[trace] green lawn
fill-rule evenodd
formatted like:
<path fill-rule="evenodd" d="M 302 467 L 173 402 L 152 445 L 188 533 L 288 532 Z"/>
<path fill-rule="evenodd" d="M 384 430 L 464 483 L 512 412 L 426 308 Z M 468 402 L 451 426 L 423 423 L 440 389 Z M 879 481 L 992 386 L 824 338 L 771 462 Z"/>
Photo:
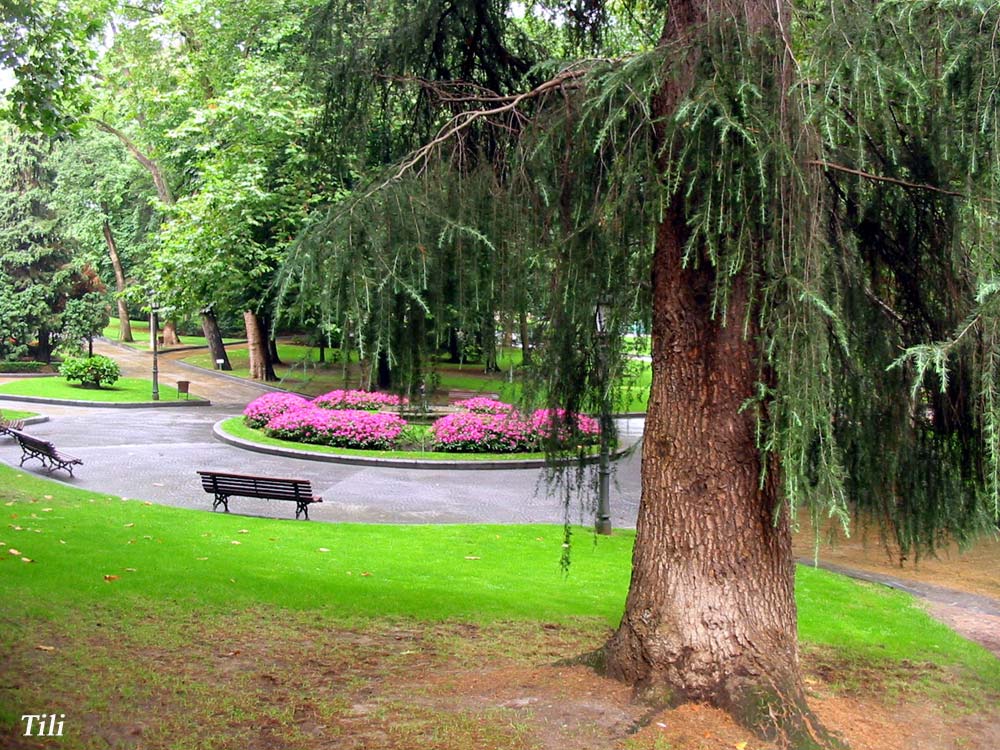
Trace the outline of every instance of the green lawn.
<path fill-rule="evenodd" d="M 24 411 L 8 409 L 4 409 L 0 410 L 0 418 L 11 420 L 19 420 L 39 416 L 37 412 Z"/>
<path fill-rule="evenodd" d="M 0 394 L 76 400 L 104 403 L 139 403 L 151 401 L 152 383 L 149 379 L 121 378 L 113 385 L 100 388 L 84 387 L 77 383 L 70 383 L 60 376 L 31 378 L 0 384 Z M 178 398 L 178 393 L 175 387 L 160 382 L 159 386 L 160 400 L 174 400 Z M 196 396 L 191 396 L 191 400 L 197 400 Z"/>
<path fill-rule="evenodd" d="M 121 342 L 133 348 L 145 350 L 149 348 L 149 320 L 130 320 L 134 342 Z M 113 341 L 119 341 L 120 325 L 118 320 L 115 316 L 110 321 L 108 326 L 103 329 L 102 335 Z M 196 346 L 207 347 L 207 340 L 202 335 L 191 335 L 181 334 L 180 338 L 182 342 L 181 346 Z M 223 338 L 224 343 L 231 343 L 243 340 L 239 338 Z"/>
<path fill-rule="evenodd" d="M 515 713 L 433 708 L 408 699 L 408 681 L 440 686 L 449 696 L 456 665 L 538 667 L 597 647 L 620 618 L 629 579 L 632 532 L 597 538 L 587 529 L 575 529 L 569 569 L 561 568 L 563 528 L 550 525 L 361 525 L 275 520 L 173 508 L 83 491 L 0 465 L 0 583 L 0 605 L 7 614 L 0 636 L 8 678 L 0 688 L 0 740 L 13 738 L 25 711 L 57 710 L 67 716 L 66 748 L 106 748 L 109 736 L 129 737 L 144 748 L 247 748 L 272 732 L 297 747 L 317 746 L 316 739 L 343 731 L 347 739 L 372 731 L 389 733 L 393 747 L 520 748 L 531 746 Z M 909 596 L 813 569 L 797 569 L 800 633 L 807 664 L 817 665 L 831 689 L 877 678 L 879 691 L 918 691 L 955 710 L 975 710 L 997 699 L 1000 661 L 929 618 Z"/>

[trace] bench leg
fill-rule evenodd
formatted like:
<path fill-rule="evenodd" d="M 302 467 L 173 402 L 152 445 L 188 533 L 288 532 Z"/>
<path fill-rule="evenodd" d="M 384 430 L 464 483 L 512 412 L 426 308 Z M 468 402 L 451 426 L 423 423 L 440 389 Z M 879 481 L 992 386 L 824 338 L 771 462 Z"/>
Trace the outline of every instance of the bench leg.
<path fill-rule="evenodd" d="M 214 503 L 213 504 L 213 511 L 217 510 L 220 504 L 224 507 L 224 512 L 229 513 L 228 504 L 228 496 L 216 494 Z"/>
<path fill-rule="evenodd" d="M 304 515 L 305 520 L 309 520 L 308 509 L 308 503 L 297 501 L 296 516 L 295 516 L 297 521 L 300 517 L 300 515 Z"/>

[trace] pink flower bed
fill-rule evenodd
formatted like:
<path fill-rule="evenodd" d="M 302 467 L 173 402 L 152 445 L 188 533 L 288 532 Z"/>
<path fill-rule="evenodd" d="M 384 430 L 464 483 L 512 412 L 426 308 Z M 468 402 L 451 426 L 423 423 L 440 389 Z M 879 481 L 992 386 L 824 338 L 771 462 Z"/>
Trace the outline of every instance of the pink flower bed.
<path fill-rule="evenodd" d="M 299 395 L 283 392 L 272 392 L 261 396 L 248 404 L 243 413 L 246 425 L 259 429 L 263 427 L 273 418 L 291 409 L 298 409 L 309 404 L 309 400 Z"/>
<path fill-rule="evenodd" d="M 466 412 L 459 412 L 442 417 L 435 421 L 431 429 L 436 450 L 452 452 L 517 452 L 531 450 L 535 437 L 529 425 L 515 414 L 501 414 Z"/>
<path fill-rule="evenodd" d="M 287 411 L 271 419 L 264 429 L 269 436 L 291 441 L 329 445 L 337 447 L 384 450 L 392 449 L 406 425 L 405 420 L 391 413 L 349 409 L 325 409 L 308 403 L 301 408 Z"/>
<path fill-rule="evenodd" d="M 596 444 L 599 440 L 600 429 L 598 420 L 583 414 L 570 415 L 564 410 L 539 409 L 535 411 L 530 420 L 530 425 L 533 433 L 545 437 L 555 435 L 559 441 L 564 443 L 574 440 L 581 444 Z"/>
<path fill-rule="evenodd" d="M 406 404 L 407 400 L 396 395 L 358 390 L 335 390 L 314 398 L 313 403 L 322 408 L 329 409 L 339 409 L 377 411 L 383 408 L 394 408 Z"/>

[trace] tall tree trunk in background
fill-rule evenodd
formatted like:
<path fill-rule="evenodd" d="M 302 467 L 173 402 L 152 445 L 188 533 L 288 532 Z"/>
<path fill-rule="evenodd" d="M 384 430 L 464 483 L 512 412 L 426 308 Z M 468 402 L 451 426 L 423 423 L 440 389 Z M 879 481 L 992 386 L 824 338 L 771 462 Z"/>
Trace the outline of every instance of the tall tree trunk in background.
<path fill-rule="evenodd" d="M 176 329 L 176 321 L 172 320 L 168 320 L 164 322 L 162 329 L 163 343 L 166 346 L 177 346 L 182 344 Z"/>
<path fill-rule="evenodd" d="M 117 297 L 117 306 L 119 322 L 119 340 L 125 342 L 134 342 L 126 303 L 122 295 L 126 287 L 126 280 L 122 264 L 117 250 L 117 246 L 109 223 L 106 219 L 103 223 L 103 233 L 106 243 L 115 278 Z"/>
<path fill-rule="evenodd" d="M 251 378 L 255 380 L 273 382 L 278 380 L 270 360 L 267 333 L 262 326 L 259 317 L 253 312 L 248 310 L 243 312 L 247 336 L 250 371 Z"/>
<path fill-rule="evenodd" d="M 38 330 L 38 346 L 36 355 L 36 359 L 47 364 L 51 364 L 52 354 L 52 340 L 51 333 L 47 328 L 43 327 Z"/>
<path fill-rule="evenodd" d="M 201 320 L 203 332 L 208 344 L 214 367 L 220 370 L 228 371 L 232 369 L 214 311 L 209 307 L 201 311 Z"/>
<path fill-rule="evenodd" d="M 794 569 L 788 519 L 773 520 L 782 503 L 778 461 L 772 460 L 763 483 L 754 412 L 741 407 L 757 394 L 761 373 L 748 270 L 734 280 L 724 325 L 714 311 L 715 269 L 705 258 L 684 264 L 689 235 L 683 194 L 675 198 L 659 225 L 653 259 L 652 382 L 643 440 L 642 493 L 634 545 L 632 577 L 623 620 L 605 650 L 609 674 L 636 685 L 666 687 L 673 696 L 719 706 L 759 733 L 794 748 L 832 747 L 837 745 L 806 706 L 798 659 Z M 738 13 L 751 34 L 777 34 L 773 1 L 675 0 L 664 36 L 669 43 L 687 43 L 708 18 L 729 18 Z M 694 83 L 697 67 L 697 47 L 688 43 L 690 55 L 668 76 L 654 105 L 656 118 L 666 121 Z"/>

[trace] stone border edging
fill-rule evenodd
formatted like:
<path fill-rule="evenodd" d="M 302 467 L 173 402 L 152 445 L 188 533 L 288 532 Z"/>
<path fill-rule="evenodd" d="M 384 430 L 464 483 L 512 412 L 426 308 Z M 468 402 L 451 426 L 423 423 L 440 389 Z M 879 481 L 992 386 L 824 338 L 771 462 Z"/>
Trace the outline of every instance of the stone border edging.
<path fill-rule="evenodd" d="M 142 402 L 103 402 L 14 395 L 0 392 L 0 400 L 4 400 L 17 402 L 50 404 L 98 408 L 118 408 L 122 409 L 137 408 L 184 407 L 194 407 L 211 406 L 211 401 L 206 399 L 184 400 L 180 399 Z"/>
<path fill-rule="evenodd" d="M 526 459 L 490 461 L 450 460 L 429 460 L 369 457 L 315 452 L 258 443 L 234 436 L 224 431 L 221 426 L 226 420 L 221 420 L 213 425 L 213 435 L 217 440 L 242 449 L 272 455 L 339 464 L 391 468 L 425 469 L 477 470 L 530 469 L 541 468 L 547 465 L 545 459 Z M 615 460 L 625 454 L 630 448 L 625 448 L 612 452 L 611 459 Z M 583 460 L 585 464 L 596 464 L 600 457 L 595 454 Z M 576 462 L 573 458 L 559 463 L 571 464 Z"/>

